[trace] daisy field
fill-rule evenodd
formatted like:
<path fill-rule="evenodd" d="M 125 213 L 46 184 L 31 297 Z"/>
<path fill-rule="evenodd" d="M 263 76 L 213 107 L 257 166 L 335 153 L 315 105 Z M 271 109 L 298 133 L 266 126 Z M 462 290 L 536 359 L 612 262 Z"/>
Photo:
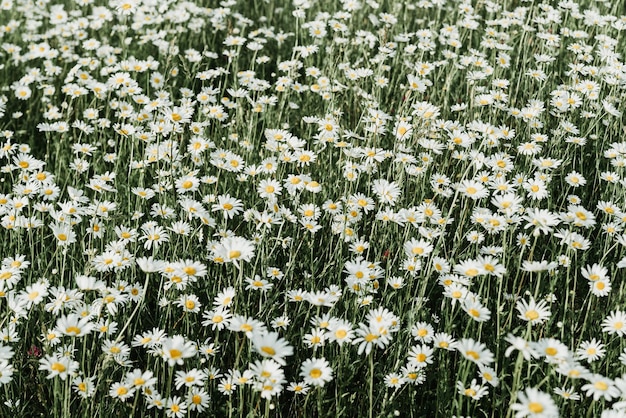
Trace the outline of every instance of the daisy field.
<path fill-rule="evenodd" d="M 0 416 L 31 417 L 508 417 L 626 417 L 626 126 L 623 114 L 626 97 L 626 3 L 622 0 L 537 1 L 521 0 L 222 0 L 0 0 Z"/>

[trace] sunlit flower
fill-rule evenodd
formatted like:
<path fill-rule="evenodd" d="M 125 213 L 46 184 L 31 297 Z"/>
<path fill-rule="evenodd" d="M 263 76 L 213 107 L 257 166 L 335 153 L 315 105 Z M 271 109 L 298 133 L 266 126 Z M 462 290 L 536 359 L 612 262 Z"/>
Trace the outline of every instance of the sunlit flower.
<path fill-rule="evenodd" d="M 253 242 L 241 237 L 234 236 L 224 238 L 213 250 L 213 260 L 220 263 L 229 262 L 237 263 L 241 260 L 246 262 L 251 260 L 254 256 L 254 252 L 255 248 Z"/>
<path fill-rule="evenodd" d="M 174 366 L 175 364 L 182 365 L 185 358 L 189 358 L 195 356 L 197 352 L 197 347 L 192 341 L 185 341 L 184 337 L 180 335 L 176 335 L 170 338 L 166 338 L 162 341 L 161 348 L 161 354 L 164 360 L 168 362 L 169 366 Z"/>
<path fill-rule="evenodd" d="M 587 361 L 589 363 L 596 361 L 604 356 L 606 352 L 605 345 L 593 338 L 592 340 L 582 342 L 576 351 L 576 355 L 578 359 Z"/>
<path fill-rule="evenodd" d="M 457 381 L 456 387 L 459 394 L 469 397 L 475 400 L 478 400 L 488 394 L 488 388 L 484 386 L 479 385 L 476 379 L 472 379 L 470 385 L 466 387 L 461 381 Z"/>
<path fill-rule="evenodd" d="M 323 387 L 325 384 L 333 379 L 333 371 L 328 362 L 325 358 L 316 359 L 315 357 L 311 359 L 308 359 L 303 362 L 300 369 L 300 375 L 306 383 L 315 386 Z"/>
<path fill-rule="evenodd" d="M 557 405 L 549 395 L 534 388 L 527 388 L 522 392 L 518 392 L 517 397 L 518 401 L 511 406 L 511 410 L 515 411 L 515 418 L 533 417 L 554 418 L 558 417 L 559 413 Z"/>
<path fill-rule="evenodd" d="M 611 335 L 616 334 L 621 337 L 626 334 L 626 313 L 622 311 L 616 310 L 618 311 L 611 311 L 609 315 L 605 318 L 601 325 L 602 325 L 602 331 Z"/>
<path fill-rule="evenodd" d="M 65 380 L 79 369 L 79 363 L 68 356 L 61 356 L 56 353 L 52 355 L 47 355 L 43 358 L 39 360 L 39 369 L 48 372 L 47 379 L 51 379 L 57 376 L 61 378 L 61 380 Z"/>
<path fill-rule="evenodd" d="M 494 360 L 493 353 L 487 349 L 486 345 L 480 342 L 467 338 L 465 338 L 458 341 L 455 346 L 456 350 L 461 353 L 463 357 L 481 366 L 489 366 Z"/>
<path fill-rule="evenodd" d="M 581 390 L 586 392 L 586 397 L 592 397 L 596 401 L 603 398 L 607 401 L 609 401 L 620 396 L 621 392 L 615 385 L 614 381 L 599 374 L 593 374 L 587 378 L 588 383 L 582 386 Z"/>
<path fill-rule="evenodd" d="M 532 296 L 529 302 L 522 299 L 516 303 L 516 308 L 519 313 L 518 317 L 523 320 L 528 322 L 531 324 L 540 324 L 548 320 L 552 316 L 545 300 L 541 300 L 537 303 Z"/>

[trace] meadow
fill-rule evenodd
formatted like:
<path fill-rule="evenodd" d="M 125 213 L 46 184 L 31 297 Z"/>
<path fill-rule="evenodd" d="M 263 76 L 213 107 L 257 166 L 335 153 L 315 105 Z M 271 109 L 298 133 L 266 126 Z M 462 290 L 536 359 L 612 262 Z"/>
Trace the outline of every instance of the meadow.
<path fill-rule="evenodd" d="M 626 417 L 626 173 L 626 127 L 623 114 L 626 97 L 626 4 L 623 0 L 537 1 L 507 0 L 222 0 L 0 0 L 0 415 L 18 417 L 508 417 Z"/>

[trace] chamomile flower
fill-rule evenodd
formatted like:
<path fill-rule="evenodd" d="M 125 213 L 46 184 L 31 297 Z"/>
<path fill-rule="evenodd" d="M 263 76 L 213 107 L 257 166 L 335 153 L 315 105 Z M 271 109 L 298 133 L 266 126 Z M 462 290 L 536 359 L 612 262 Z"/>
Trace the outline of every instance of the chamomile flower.
<path fill-rule="evenodd" d="M 516 308 L 519 313 L 518 318 L 528 322 L 532 325 L 540 324 L 548 320 L 552 316 L 545 300 L 541 300 L 537 303 L 532 296 L 528 302 L 522 299 L 516 303 Z"/>
<path fill-rule="evenodd" d="M 582 342 L 576 351 L 576 355 L 578 359 L 587 361 L 589 364 L 600 359 L 606 354 L 605 345 L 593 338 L 592 340 Z"/>
<path fill-rule="evenodd" d="M 626 335 L 626 313 L 622 311 L 617 310 L 615 311 L 611 311 L 609 315 L 605 318 L 601 325 L 602 327 L 602 331 L 611 335 L 616 334 L 621 337 Z"/>
<path fill-rule="evenodd" d="M 465 338 L 458 341 L 455 346 L 456 350 L 465 358 L 481 366 L 489 366 L 494 360 L 493 353 L 482 343 L 469 338 Z"/>
<path fill-rule="evenodd" d="M 466 387 L 461 381 L 457 381 L 456 387 L 459 394 L 469 397 L 475 400 L 478 400 L 488 394 L 488 387 L 483 386 L 478 384 L 477 379 L 472 379 L 471 383 Z"/>
<path fill-rule="evenodd" d="M 230 262 L 237 264 L 241 261 L 250 261 L 254 255 L 255 246 L 254 246 L 253 242 L 241 237 L 234 236 L 225 238 L 212 250 L 213 254 L 213 261 L 221 263 Z"/>
<path fill-rule="evenodd" d="M 333 379 L 333 371 L 328 362 L 325 358 L 316 359 L 315 357 L 311 359 L 308 359 L 303 362 L 300 369 L 300 375 L 308 385 L 323 387 L 325 384 Z"/>
<path fill-rule="evenodd" d="M 50 226 L 59 246 L 68 246 L 76 242 L 77 236 L 69 224 L 61 223 L 55 223 Z"/>
<path fill-rule="evenodd" d="M 430 324 L 423 322 L 418 322 L 411 327 L 411 334 L 415 340 L 427 343 L 430 343 L 433 339 L 435 333 L 433 328 Z"/>
<path fill-rule="evenodd" d="M 231 219 L 235 216 L 243 211 L 243 203 L 242 201 L 227 194 L 225 195 L 219 195 L 217 198 L 218 202 L 212 205 L 212 211 L 221 211 L 225 219 Z"/>
<path fill-rule="evenodd" d="M 561 386 L 563 387 L 557 388 L 556 388 L 552 391 L 557 395 L 558 395 L 562 398 L 568 400 L 576 401 L 581 399 L 580 395 L 575 391 L 573 387 Z"/>
<path fill-rule="evenodd" d="M 293 355 L 293 347 L 284 339 L 279 337 L 278 333 L 258 330 L 257 332 L 253 332 L 251 338 L 254 349 L 263 356 L 271 358 L 279 364 L 283 365 L 286 363 L 284 358 Z"/>
<path fill-rule="evenodd" d="M 423 345 L 413 346 L 409 352 L 407 359 L 409 367 L 417 369 L 425 368 L 428 364 L 432 364 L 433 360 L 432 355 L 433 357 L 434 350 L 429 346 L 425 344 L 421 344 Z"/>
<path fill-rule="evenodd" d="M 511 406 L 511 410 L 515 411 L 515 418 L 534 417 L 553 418 L 551 417 L 557 418 L 559 415 L 558 407 L 554 401 L 549 395 L 534 388 L 527 388 L 522 392 L 518 392 L 517 397 L 518 401 Z"/>
<path fill-rule="evenodd" d="M 96 376 L 88 377 L 84 377 L 80 376 L 75 378 L 72 382 L 72 388 L 82 399 L 86 399 L 91 397 L 95 394 L 96 390 L 95 382 Z"/>
<path fill-rule="evenodd" d="M 39 360 L 39 369 L 48 372 L 47 379 L 52 379 L 58 376 L 61 380 L 65 380 L 79 369 L 79 363 L 71 358 L 70 356 L 61 356 L 55 352 L 53 355 L 47 355 L 43 358 Z"/>
<path fill-rule="evenodd" d="M 592 374 L 587 379 L 588 383 L 582 386 L 580 390 L 584 391 L 587 397 L 592 397 L 596 401 L 603 399 L 607 401 L 610 401 L 620 396 L 621 392 L 615 385 L 613 380 L 598 374 Z"/>
<path fill-rule="evenodd" d="M 192 341 L 186 341 L 184 337 L 180 335 L 174 335 L 176 336 L 164 338 L 161 344 L 161 357 L 168 362 L 169 366 L 179 365 L 183 365 L 185 359 L 195 356 L 197 352 L 197 347 Z"/>

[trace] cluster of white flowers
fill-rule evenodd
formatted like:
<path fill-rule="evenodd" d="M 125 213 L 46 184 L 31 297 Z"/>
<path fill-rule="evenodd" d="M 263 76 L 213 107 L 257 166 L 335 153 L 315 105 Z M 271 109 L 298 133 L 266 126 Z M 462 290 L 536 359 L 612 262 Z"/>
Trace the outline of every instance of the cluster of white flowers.
<path fill-rule="evenodd" d="M 28 379 L 63 381 L 54 406 L 89 413 L 94 398 L 120 414 L 134 408 L 163 410 L 167 417 L 231 413 L 236 406 L 257 410 L 259 398 L 286 412 L 291 398 L 319 390 L 318 409 L 331 398 L 339 411 L 355 399 L 372 414 L 413 405 L 416 397 L 447 399 L 450 414 L 482 408 L 494 415 L 552 417 L 564 406 L 580 414 L 626 415 L 626 375 L 618 375 L 626 359 L 620 343 L 626 332 L 620 269 L 626 268 L 626 147 L 622 119 L 626 99 L 625 16 L 608 1 L 520 2 L 482 2 L 439 0 L 380 2 L 368 0 L 265 2 L 223 1 L 211 8 L 178 0 L 79 0 L 72 2 L 3 0 L 0 4 L 0 237 L 0 383 L 7 386 L 5 406 L 12 410 L 27 399 L 8 389 Z M 348 394 L 349 385 L 368 384 L 370 393 Z M 503 378 L 510 394 L 494 395 Z M 37 391 L 43 411 L 46 391 Z"/>

